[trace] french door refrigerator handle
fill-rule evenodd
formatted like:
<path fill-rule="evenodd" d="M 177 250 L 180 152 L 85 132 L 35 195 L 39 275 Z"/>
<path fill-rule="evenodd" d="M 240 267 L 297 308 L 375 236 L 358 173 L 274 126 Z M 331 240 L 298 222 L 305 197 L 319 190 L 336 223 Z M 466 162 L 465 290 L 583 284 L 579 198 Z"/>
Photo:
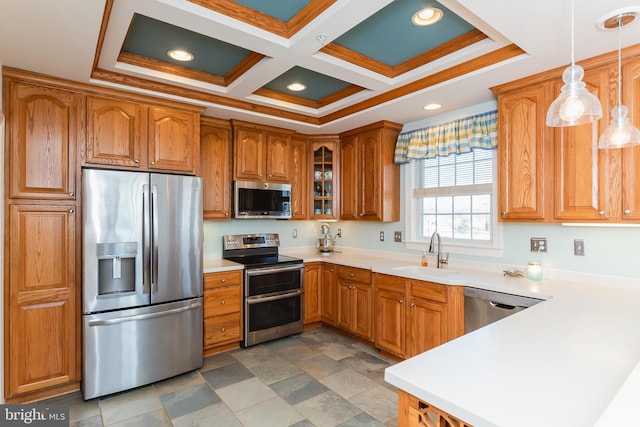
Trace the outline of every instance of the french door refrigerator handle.
<path fill-rule="evenodd" d="M 149 184 L 144 184 L 142 193 L 143 201 L 142 224 L 142 242 L 143 246 L 142 250 L 143 256 L 143 293 L 150 293 L 150 279 L 149 268 L 148 268 L 150 260 L 150 242 L 149 218 Z"/>
<path fill-rule="evenodd" d="M 198 303 L 193 303 L 188 306 L 153 313 L 141 314 L 129 316 L 110 319 L 94 320 L 89 321 L 89 326 L 95 326 L 116 324 L 130 321 L 134 321 L 154 318 L 167 316 L 176 314 L 188 311 L 193 310 L 202 306 L 202 303 L 196 302 Z"/>
<path fill-rule="evenodd" d="M 152 237 L 152 247 L 153 249 L 151 259 L 151 265 L 153 293 L 158 293 L 158 233 L 159 235 L 158 226 L 158 205 L 157 196 L 158 188 L 156 184 L 153 184 L 151 188 L 151 203 Z"/>

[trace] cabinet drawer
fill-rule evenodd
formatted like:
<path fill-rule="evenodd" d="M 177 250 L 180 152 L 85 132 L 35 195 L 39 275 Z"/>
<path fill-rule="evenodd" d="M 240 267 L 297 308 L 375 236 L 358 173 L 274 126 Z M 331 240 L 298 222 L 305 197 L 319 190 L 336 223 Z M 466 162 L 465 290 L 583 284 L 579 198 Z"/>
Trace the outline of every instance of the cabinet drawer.
<path fill-rule="evenodd" d="M 241 318 L 240 313 L 233 313 L 220 316 L 205 318 L 204 323 L 204 347 L 214 346 L 222 343 L 239 341 L 242 339 L 241 322 Z"/>
<path fill-rule="evenodd" d="M 337 266 L 337 274 L 338 278 L 346 280 L 355 281 L 364 283 L 371 284 L 371 271 L 366 269 L 349 267 L 343 266 Z"/>
<path fill-rule="evenodd" d="M 447 303 L 447 285 L 436 284 L 429 282 L 415 281 L 411 281 L 411 293 L 413 297 L 417 297 L 427 299 L 438 302 Z"/>
<path fill-rule="evenodd" d="M 208 273 L 204 274 L 204 283 L 203 281 L 204 290 L 213 289 L 219 287 L 225 287 L 235 285 L 242 285 L 242 270 L 235 270 L 233 271 L 229 271 L 214 273 Z"/>
<path fill-rule="evenodd" d="M 405 285 L 408 280 L 402 277 L 394 276 L 383 274 L 376 273 L 374 276 L 374 282 L 376 287 L 381 289 L 385 289 L 397 292 L 400 292 L 404 294 L 406 290 Z"/>
<path fill-rule="evenodd" d="M 229 287 L 215 288 L 215 289 L 204 291 L 204 318 L 241 311 L 241 302 L 242 294 L 240 286 L 231 286 Z"/>

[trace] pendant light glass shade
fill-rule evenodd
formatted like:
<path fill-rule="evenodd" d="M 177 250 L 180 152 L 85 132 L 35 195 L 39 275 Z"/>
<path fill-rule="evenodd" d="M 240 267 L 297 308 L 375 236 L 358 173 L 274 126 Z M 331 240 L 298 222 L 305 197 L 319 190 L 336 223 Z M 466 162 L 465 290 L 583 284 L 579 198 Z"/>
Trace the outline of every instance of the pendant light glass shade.
<path fill-rule="evenodd" d="M 573 126 L 596 121 L 602 117 L 602 110 L 601 105 L 597 97 L 586 89 L 586 85 L 582 80 L 584 76 L 584 71 L 582 67 L 575 64 L 574 53 L 574 0 L 571 0 L 571 65 L 565 69 L 562 76 L 564 84 L 558 97 L 552 103 L 547 113 L 546 124 L 552 127 L 560 127 Z"/>
<path fill-rule="evenodd" d="M 620 30 L 623 25 L 633 22 L 635 15 L 630 19 L 631 14 L 626 13 L 610 19 L 617 20 L 618 36 L 618 102 L 611 112 L 612 118 L 608 127 L 599 138 L 598 148 L 603 149 L 610 149 L 621 148 L 640 144 L 640 130 L 633 126 L 628 117 L 628 109 L 621 101 L 621 41 Z M 610 26 L 606 28 L 614 28 Z"/>

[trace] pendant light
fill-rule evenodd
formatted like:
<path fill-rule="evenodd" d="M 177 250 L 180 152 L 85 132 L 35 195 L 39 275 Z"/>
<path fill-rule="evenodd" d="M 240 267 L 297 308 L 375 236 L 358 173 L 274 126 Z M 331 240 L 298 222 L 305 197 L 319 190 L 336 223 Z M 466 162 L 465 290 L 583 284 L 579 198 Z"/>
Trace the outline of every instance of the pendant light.
<path fill-rule="evenodd" d="M 599 101 L 597 97 L 586 89 L 583 81 L 584 71 L 582 67 L 575 64 L 574 43 L 575 32 L 574 27 L 574 0 L 571 0 L 571 65 L 564 70 L 562 77 L 565 84 L 561 87 L 561 92 L 551 105 L 547 113 L 546 124 L 553 127 L 560 127 L 573 126 L 591 122 L 599 119 L 602 115 L 602 109 Z"/>
<path fill-rule="evenodd" d="M 634 21 L 637 16 L 636 12 L 627 12 L 609 18 L 602 24 L 605 29 L 618 28 L 618 102 L 611 112 L 612 119 L 608 127 L 599 139 L 598 148 L 602 149 L 619 148 L 640 144 L 640 131 L 632 124 L 627 116 L 628 112 L 628 108 L 622 104 L 621 69 L 621 28 L 626 25 Z"/>

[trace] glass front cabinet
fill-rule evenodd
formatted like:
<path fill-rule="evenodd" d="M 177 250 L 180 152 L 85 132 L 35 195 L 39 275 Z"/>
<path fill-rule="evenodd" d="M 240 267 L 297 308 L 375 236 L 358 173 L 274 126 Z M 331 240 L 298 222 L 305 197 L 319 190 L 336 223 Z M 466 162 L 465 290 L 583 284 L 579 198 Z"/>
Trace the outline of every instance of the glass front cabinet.
<path fill-rule="evenodd" d="M 337 205 L 339 198 L 337 193 L 339 189 L 338 182 L 338 137 L 335 138 L 310 141 L 311 168 L 310 169 L 312 187 L 310 191 L 311 197 L 310 219 L 337 219 L 339 212 L 339 206 Z"/>

